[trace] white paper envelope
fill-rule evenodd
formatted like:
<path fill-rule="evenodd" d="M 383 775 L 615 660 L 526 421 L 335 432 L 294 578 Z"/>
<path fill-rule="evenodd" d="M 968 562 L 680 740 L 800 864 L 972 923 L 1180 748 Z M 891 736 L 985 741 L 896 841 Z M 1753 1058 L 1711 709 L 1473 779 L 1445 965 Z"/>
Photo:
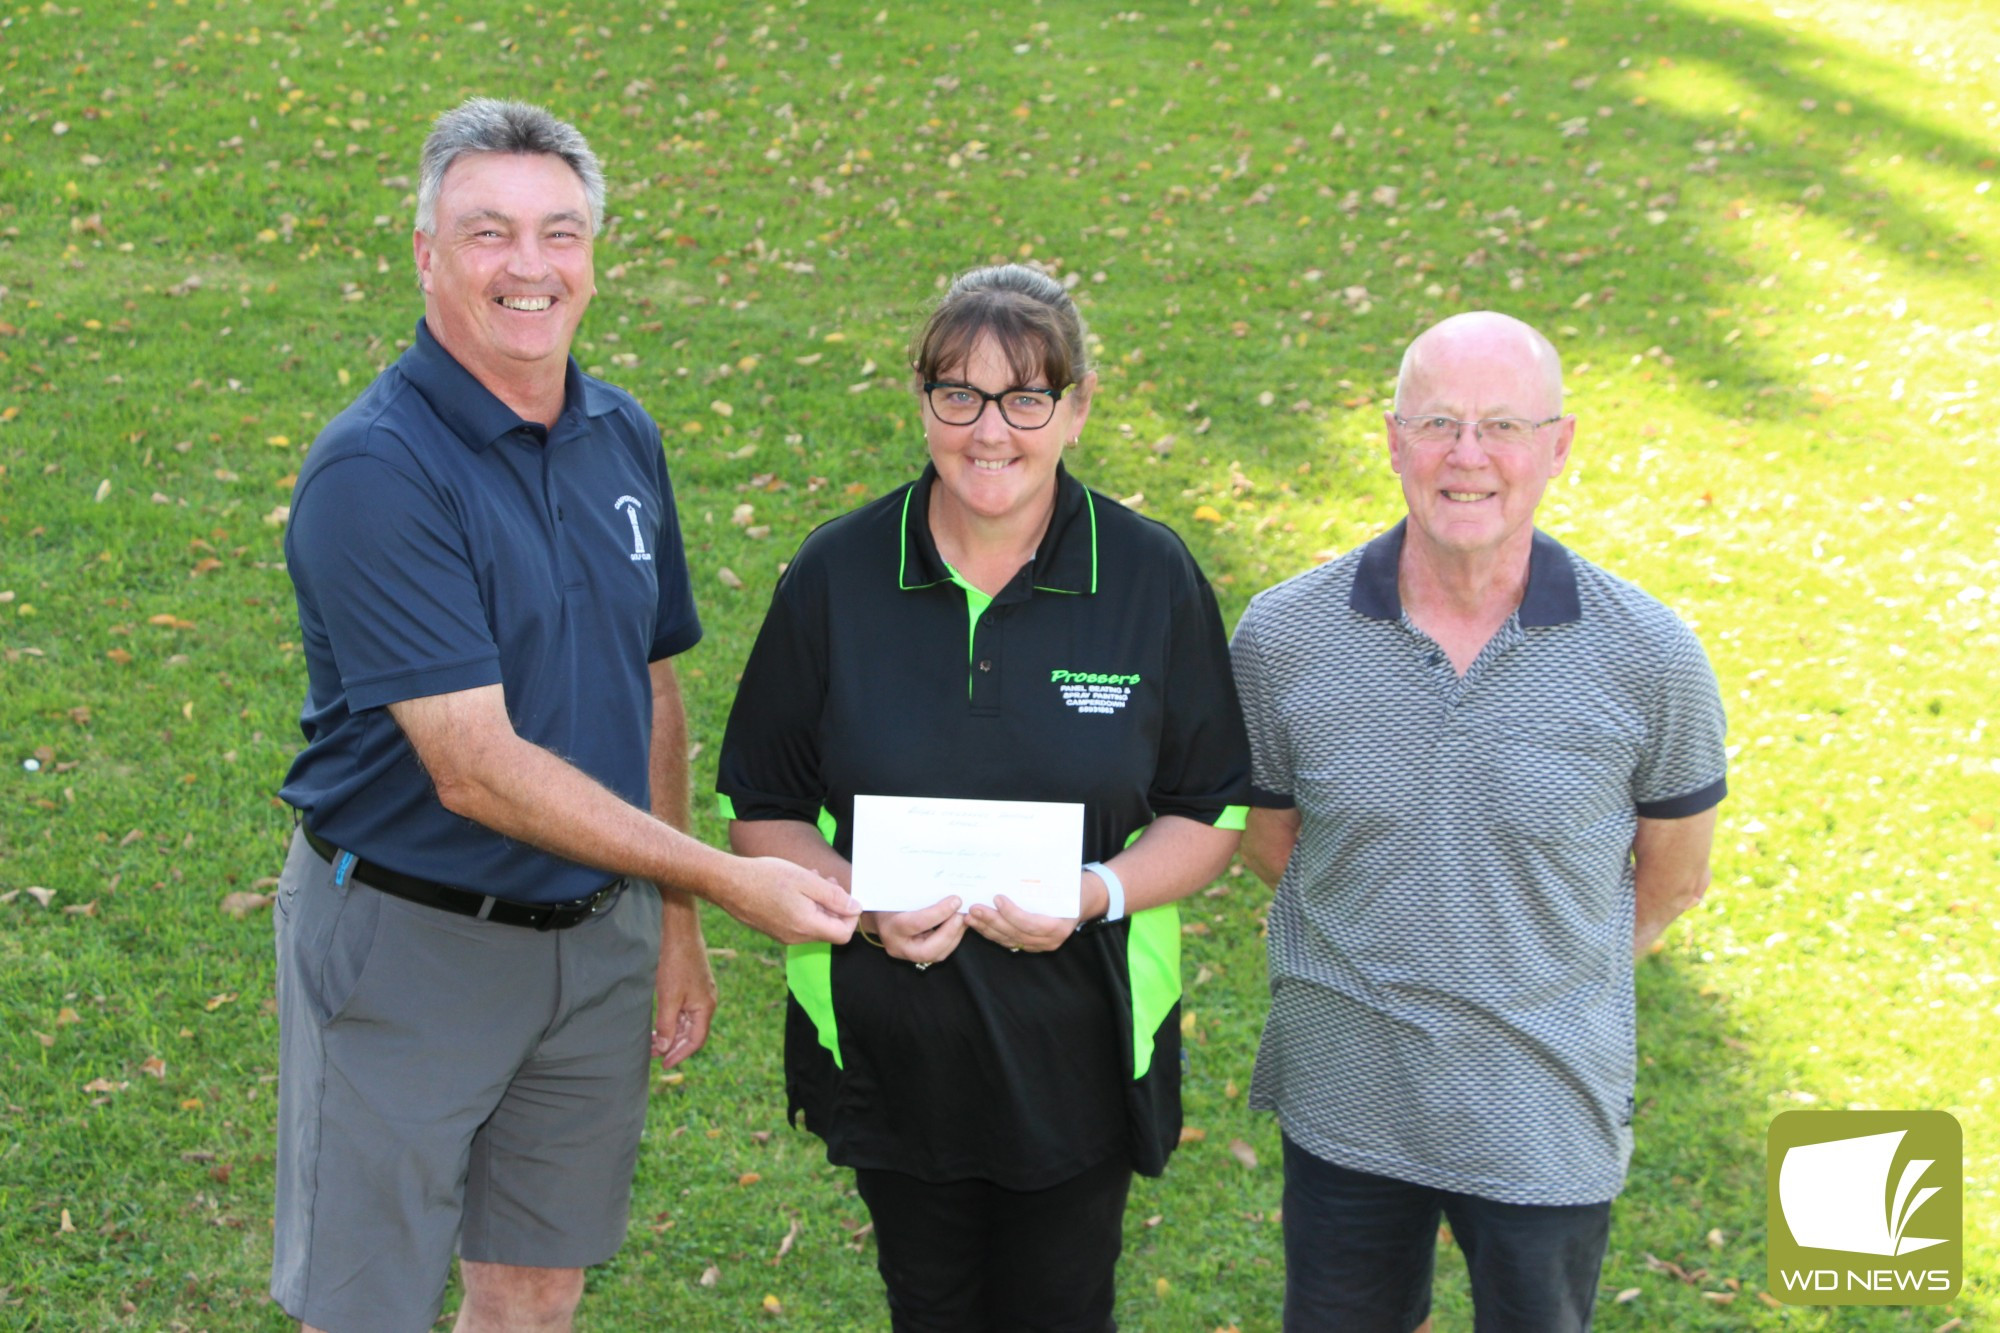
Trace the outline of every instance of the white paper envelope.
<path fill-rule="evenodd" d="M 1065 803 L 860 795 L 855 798 L 852 891 L 865 911 L 901 911 L 927 907 L 951 895 L 962 899 L 964 908 L 1003 895 L 1027 911 L 1070 918 L 1080 913 L 1080 883 L 1084 805 Z"/>

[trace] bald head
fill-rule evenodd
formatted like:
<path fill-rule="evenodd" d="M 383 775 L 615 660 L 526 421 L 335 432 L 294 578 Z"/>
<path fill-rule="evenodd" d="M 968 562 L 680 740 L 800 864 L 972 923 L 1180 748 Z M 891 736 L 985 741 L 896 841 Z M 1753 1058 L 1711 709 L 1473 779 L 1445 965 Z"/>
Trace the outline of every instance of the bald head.
<path fill-rule="evenodd" d="M 1507 403 L 1509 413 L 1539 420 L 1562 412 L 1561 356 L 1546 336 L 1522 321 L 1497 312 L 1477 311 L 1454 315 L 1429 328 L 1412 341 L 1404 355 L 1397 382 L 1396 411 L 1430 412 L 1453 406 L 1452 415 L 1497 415 L 1495 403 L 1472 408 L 1443 401 L 1457 397 L 1453 385 L 1475 367 L 1487 376 L 1501 374 L 1517 386 L 1511 394 L 1521 400 Z"/>

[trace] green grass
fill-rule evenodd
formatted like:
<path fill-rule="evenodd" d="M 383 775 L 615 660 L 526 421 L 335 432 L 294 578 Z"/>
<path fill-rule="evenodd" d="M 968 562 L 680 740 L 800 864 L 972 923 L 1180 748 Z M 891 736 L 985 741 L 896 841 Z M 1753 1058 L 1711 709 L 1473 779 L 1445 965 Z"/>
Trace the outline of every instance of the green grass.
<path fill-rule="evenodd" d="M 396 353 L 418 313 L 408 256 L 414 158 L 429 119 L 471 92 L 542 99 L 590 133 L 615 183 L 579 359 L 639 393 L 665 428 L 708 637 L 685 661 L 698 781 L 708 783 L 730 692 L 780 565 L 810 526 L 912 474 L 922 447 L 899 356 L 918 309 L 952 270 L 1023 255 L 1077 278 L 1104 379 L 1074 470 L 1183 532 L 1235 618 L 1253 591 L 1375 533 L 1399 513 L 1378 415 L 1403 342 L 1450 310 L 1497 306 L 1548 328 L 1564 350 L 1579 429 L 1574 465 L 1542 511 L 1550 531 L 1667 600 L 1700 629 L 1723 682 L 1736 747 L 1709 898 L 1642 967 L 1639 1144 L 1605 1267 L 1602 1329 L 1928 1329 L 2000 1310 L 1995 1053 L 2000 766 L 1992 661 L 2000 640 L 1994 213 L 2000 53 L 1981 6 L 1683 0 L 1641 6 L 1387 3 L 932 6 L 157 3 L 91 6 L 0 5 L 0 896 L 0 1327 L 275 1329 L 266 1301 L 275 1043 L 267 914 L 234 921 L 218 904 L 275 873 L 290 820 L 271 798 L 294 746 L 303 670 L 275 515 L 314 431 Z M 591 1278 L 590 1329 L 881 1328 L 865 1212 L 810 1137 L 785 1127 L 776 1063 L 783 987 L 775 948 L 710 914 L 726 1005 L 708 1050 L 656 1094 L 628 1246 Z M 1234 873 L 1190 911 L 1188 1123 L 1205 1131 L 1131 1206 L 1120 1318 L 1136 1330 L 1275 1330 L 1281 1287 L 1275 1126 L 1242 1105 L 1263 1006 L 1262 890 Z M 1774 1113 L 1801 1106 L 1942 1107 L 1966 1128 L 1967 1286 L 1952 1306 L 1875 1311 L 1764 1306 L 1762 1139 Z M 1469 1327 L 1460 1264 L 1443 1261 L 1439 1330 Z M 1647 1265 L 1648 1254 L 1703 1274 L 1691 1284 Z"/>

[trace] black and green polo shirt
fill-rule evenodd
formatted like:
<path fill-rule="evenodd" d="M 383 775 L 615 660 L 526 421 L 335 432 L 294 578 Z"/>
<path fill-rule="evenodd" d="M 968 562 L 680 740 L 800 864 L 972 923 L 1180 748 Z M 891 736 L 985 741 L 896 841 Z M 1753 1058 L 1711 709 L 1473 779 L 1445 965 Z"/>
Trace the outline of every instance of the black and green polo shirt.
<path fill-rule="evenodd" d="M 1078 802 L 1086 807 L 1082 861 L 1111 857 L 1163 814 L 1239 829 L 1248 797 L 1249 757 L 1219 613 L 1208 583 L 1175 533 L 1058 473 L 1055 514 L 1032 562 L 992 598 L 963 582 L 939 554 L 926 521 L 934 472 L 818 529 L 807 538 L 781 580 L 734 700 L 717 780 L 726 818 L 814 822 L 842 856 L 850 855 L 854 796 L 864 794 Z M 787 1086 L 792 1112 L 827 1141 L 829 1160 L 943 1181 L 981 1177 L 1015 1189 L 1045 1188 L 1122 1153 L 1146 1174 L 1158 1173 L 1179 1137 L 1179 916 L 1171 905 L 1084 930 L 1053 954 L 1011 953 L 970 932 L 948 961 L 922 972 L 867 943 L 794 946 L 788 960 Z"/>

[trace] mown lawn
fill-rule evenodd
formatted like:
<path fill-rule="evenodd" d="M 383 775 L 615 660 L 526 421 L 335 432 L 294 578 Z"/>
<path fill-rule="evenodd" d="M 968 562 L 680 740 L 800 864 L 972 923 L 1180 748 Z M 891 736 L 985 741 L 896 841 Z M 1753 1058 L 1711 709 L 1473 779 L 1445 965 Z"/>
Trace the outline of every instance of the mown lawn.
<path fill-rule="evenodd" d="M 1402 344 L 1453 309 L 1500 307 L 1548 328 L 1567 356 L 1578 451 L 1542 517 L 1565 542 L 1666 599 L 1701 630 L 1731 703 L 1733 766 L 1709 899 L 1643 965 L 1639 1146 L 1606 1261 L 1602 1329 L 1974 1329 L 2000 1311 L 1996 1071 L 2000 753 L 1993 660 L 2000 641 L 1995 195 L 2000 49 L 1978 0 L 1491 4 L 1293 2 L 1019 5 L 286 3 L 165 0 L 105 5 L 0 5 L 0 1146 L 0 1328 L 280 1328 L 266 1299 L 275 1047 L 268 911 L 228 896 L 268 890 L 291 822 L 272 796 L 295 745 L 303 671 L 280 544 L 288 488 L 315 430 L 396 354 L 419 312 L 408 257 L 415 153 L 432 116 L 472 92 L 540 99 L 590 132 L 616 184 L 579 358 L 641 395 L 666 431 L 708 637 L 685 661 L 698 782 L 707 785 L 730 692 L 780 565 L 809 527 L 912 474 L 922 445 L 900 355 L 919 308 L 954 269 L 1019 256 L 1070 278 L 1098 337 L 1103 386 L 1073 470 L 1185 534 L 1235 617 L 1253 591 L 1367 538 L 1399 514 L 1379 417 Z M 592 1279 L 586 1326 L 603 1329 L 882 1328 L 864 1211 L 811 1138 L 784 1125 L 776 1059 L 783 987 L 776 947 L 709 914 L 726 1007 L 707 1052 L 657 1088 L 628 1246 Z M 1263 1008 L 1262 889 L 1238 871 L 1193 901 L 1187 942 L 1190 1144 L 1130 1208 L 1120 1318 L 1132 1330 L 1275 1330 L 1281 1286 L 1276 1127 L 1242 1105 Z M 1775 1309 L 1764 1298 L 1763 1134 L 1774 1113 L 1805 1106 L 1949 1109 L 1966 1130 L 1967 1287 L 1952 1305 L 1911 1310 Z M 1439 1330 L 1469 1327 L 1459 1264 L 1441 1262 Z"/>

